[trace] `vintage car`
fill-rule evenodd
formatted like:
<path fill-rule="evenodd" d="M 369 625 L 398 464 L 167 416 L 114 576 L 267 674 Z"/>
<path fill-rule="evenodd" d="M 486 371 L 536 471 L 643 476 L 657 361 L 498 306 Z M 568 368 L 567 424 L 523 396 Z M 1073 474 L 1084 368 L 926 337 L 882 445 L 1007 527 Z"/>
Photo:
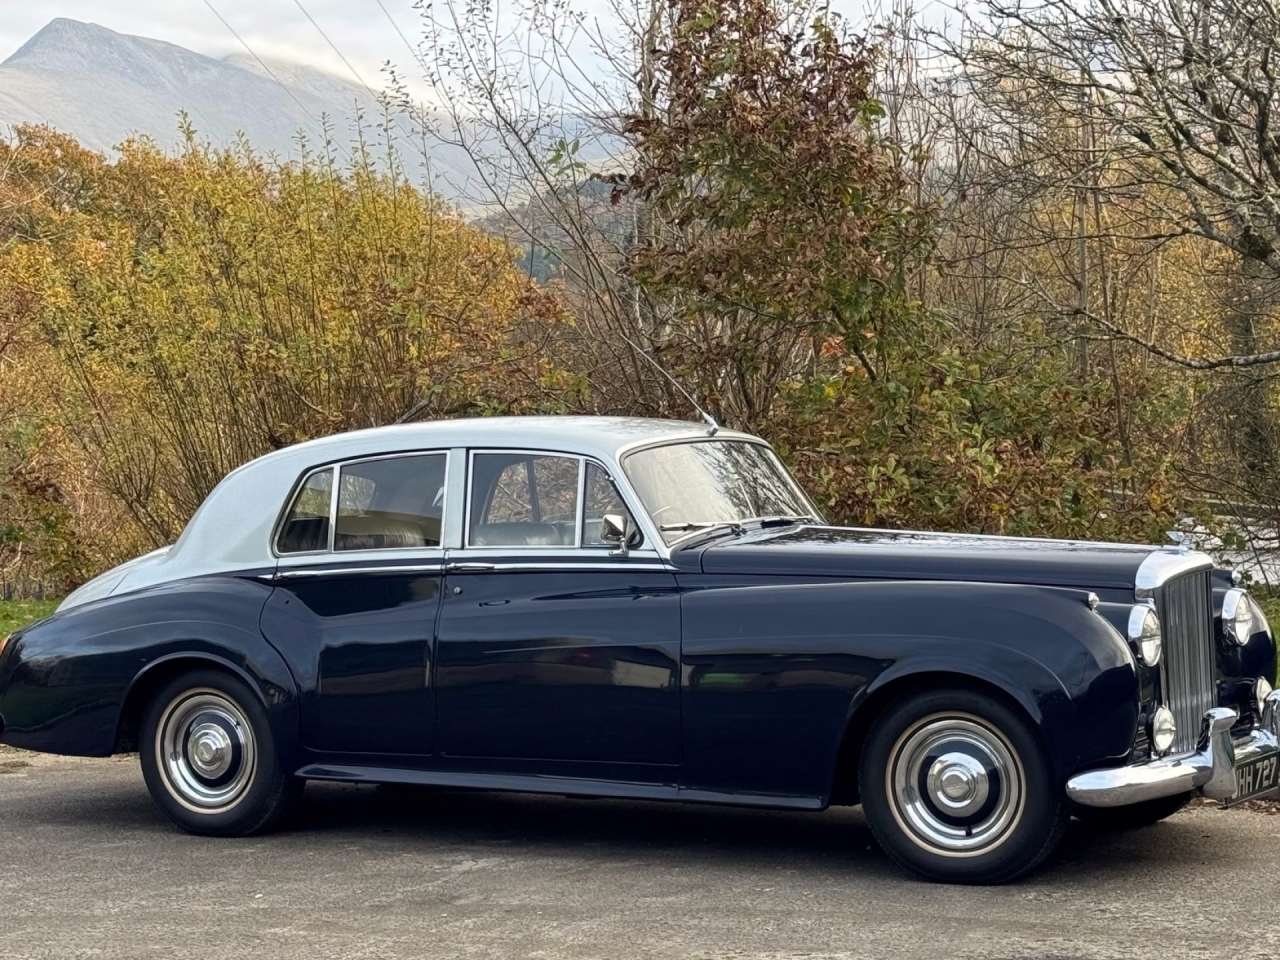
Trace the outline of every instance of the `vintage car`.
<path fill-rule="evenodd" d="M 1153 824 L 1201 794 L 1227 803 L 1276 792 L 1280 692 L 1272 692 L 1277 649 L 1259 606 L 1205 555 L 1189 549 L 829 527 L 768 445 L 756 437 L 696 424 L 636 419 L 551 417 L 467 420 L 387 427 L 319 439 L 272 453 L 231 472 L 208 497 L 175 544 L 117 567 L 73 593 L 52 617 L 15 633 L 0 650 L 0 741 L 31 750 L 96 757 L 136 750 L 155 803 L 178 826 L 203 835 L 245 835 L 276 825 L 312 779 L 750 805 L 811 811 L 858 802 L 880 846 L 899 864 L 931 880 L 996 883 L 1023 875 L 1055 850 L 1070 816 L 1115 826 Z"/>

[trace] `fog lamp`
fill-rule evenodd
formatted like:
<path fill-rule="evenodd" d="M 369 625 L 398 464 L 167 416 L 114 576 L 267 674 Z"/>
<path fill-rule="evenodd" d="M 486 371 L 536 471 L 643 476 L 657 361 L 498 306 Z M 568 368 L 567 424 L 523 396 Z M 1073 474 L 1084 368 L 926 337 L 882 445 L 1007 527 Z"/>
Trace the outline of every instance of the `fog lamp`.
<path fill-rule="evenodd" d="M 1258 677 L 1254 683 L 1254 688 L 1255 710 L 1257 717 L 1262 715 L 1267 697 L 1272 693 L 1273 688 L 1271 683 L 1264 677 Z"/>
<path fill-rule="evenodd" d="M 1150 738 L 1153 749 L 1156 754 L 1162 756 L 1170 750 L 1176 737 L 1176 724 L 1173 713 L 1166 707 L 1160 706 L 1155 712 L 1151 721 Z"/>

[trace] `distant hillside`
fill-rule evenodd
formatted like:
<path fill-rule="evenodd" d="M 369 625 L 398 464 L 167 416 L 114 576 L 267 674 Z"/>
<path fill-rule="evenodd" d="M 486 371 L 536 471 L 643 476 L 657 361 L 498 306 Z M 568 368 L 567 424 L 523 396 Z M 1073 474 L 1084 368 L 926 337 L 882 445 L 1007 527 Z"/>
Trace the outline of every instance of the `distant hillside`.
<path fill-rule="evenodd" d="M 83 145 L 106 152 L 132 134 L 145 134 L 167 148 L 179 144 L 178 113 L 185 109 L 202 138 L 225 146 L 242 132 L 260 152 L 272 152 L 283 158 L 297 157 L 297 133 L 304 130 L 314 146 L 322 142 L 321 117 L 329 116 L 336 140 L 345 147 L 352 141 L 352 119 L 361 110 L 371 125 L 381 120 L 382 108 L 363 86 L 312 67 L 267 61 L 274 79 L 247 53 L 217 60 L 169 43 L 120 33 L 96 25 L 62 18 L 53 20 L 0 65 L 0 128 L 26 122 L 46 123 L 77 138 Z M 469 168 L 464 156 L 439 145 L 429 148 L 432 168 L 444 177 L 433 181 L 437 191 L 454 197 Z M 406 133 L 400 153 L 407 170 L 416 178 L 422 171 L 421 145 Z"/>

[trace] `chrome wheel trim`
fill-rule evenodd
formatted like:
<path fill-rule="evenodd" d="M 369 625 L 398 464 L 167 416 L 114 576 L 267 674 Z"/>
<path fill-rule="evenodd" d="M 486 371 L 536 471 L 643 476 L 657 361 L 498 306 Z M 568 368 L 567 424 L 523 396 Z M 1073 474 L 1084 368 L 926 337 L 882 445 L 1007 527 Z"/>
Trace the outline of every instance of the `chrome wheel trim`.
<path fill-rule="evenodd" d="M 164 710 L 157 728 L 155 747 L 159 770 L 166 789 L 177 802 L 192 812 L 209 815 L 224 813 L 233 808 L 244 798 L 253 781 L 257 764 L 256 740 L 251 725 L 241 708 L 224 693 L 210 688 L 188 690 L 172 700 Z"/>
<path fill-rule="evenodd" d="M 932 714 L 913 723 L 894 743 L 886 771 L 886 790 L 893 816 L 906 836 L 923 849 L 938 856 L 973 857 L 988 854 L 1006 841 L 1020 822 L 1025 807 L 1026 779 L 1018 754 L 1006 737 L 985 721 L 966 713 Z"/>

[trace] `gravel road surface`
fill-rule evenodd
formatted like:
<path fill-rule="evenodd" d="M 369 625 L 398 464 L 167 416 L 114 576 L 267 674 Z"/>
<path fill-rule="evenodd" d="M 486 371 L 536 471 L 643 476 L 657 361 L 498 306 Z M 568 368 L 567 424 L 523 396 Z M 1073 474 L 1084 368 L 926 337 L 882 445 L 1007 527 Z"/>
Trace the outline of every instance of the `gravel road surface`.
<path fill-rule="evenodd" d="M 164 823 L 146 793 L 136 761 L 47 758 L 0 749 L 0 958 L 378 958 L 608 958 L 765 958 L 769 960 L 1009 958 L 1258 958 L 1280 955 L 1280 816 L 1199 806 L 1145 831 L 1101 834 L 1073 825 L 1057 861 L 1020 884 L 991 890 L 922 884 L 899 873 L 875 847 L 857 809 L 814 815 L 644 803 L 311 784 L 296 822 L 283 833 L 244 840 L 210 840 L 183 835 Z"/>

